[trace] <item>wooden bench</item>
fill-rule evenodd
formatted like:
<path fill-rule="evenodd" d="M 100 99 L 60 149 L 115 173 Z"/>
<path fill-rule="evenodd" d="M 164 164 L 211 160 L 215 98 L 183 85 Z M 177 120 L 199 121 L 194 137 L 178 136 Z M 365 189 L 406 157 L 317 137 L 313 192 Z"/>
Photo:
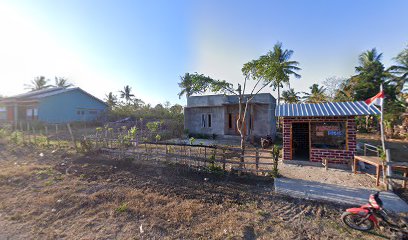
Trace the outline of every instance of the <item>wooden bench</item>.
<path fill-rule="evenodd" d="M 357 163 L 360 161 L 376 167 L 376 186 L 379 186 L 380 184 L 380 174 L 383 167 L 383 161 L 380 157 L 374 156 L 361 156 L 355 155 L 354 157 L 354 161 L 353 168 L 354 174 L 357 174 Z"/>

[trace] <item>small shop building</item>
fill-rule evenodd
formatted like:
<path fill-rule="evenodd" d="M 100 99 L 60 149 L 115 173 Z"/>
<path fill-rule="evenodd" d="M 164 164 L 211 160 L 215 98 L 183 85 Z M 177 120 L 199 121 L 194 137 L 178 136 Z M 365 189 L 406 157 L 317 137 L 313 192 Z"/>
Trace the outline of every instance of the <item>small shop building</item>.
<path fill-rule="evenodd" d="M 322 162 L 325 158 L 329 163 L 344 164 L 349 163 L 353 158 L 356 151 L 356 116 L 376 115 L 381 113 L 375 106 L 369 106 L 363 101 L 355 102 L 335 102 L 302 104 L 287 104 L 279 105 L 276 109 L 276 117 L 283 117 L 283 131 L 282 135 L 283 141 L 283 160 L 292 160 L 316 162 Z"/>

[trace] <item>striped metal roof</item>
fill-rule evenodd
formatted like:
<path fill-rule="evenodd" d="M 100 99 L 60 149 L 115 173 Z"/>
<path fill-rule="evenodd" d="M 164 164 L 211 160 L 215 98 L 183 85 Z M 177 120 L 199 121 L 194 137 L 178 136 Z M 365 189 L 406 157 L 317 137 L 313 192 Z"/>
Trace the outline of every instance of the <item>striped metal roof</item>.
<path fill-rule="evenodd" d="M 358 101 L 354 102 L 337 102 L 315 103 L 286 104 L 278 105 L 275 112 L 275 116 L 286 117 L 296 117 L 319 116 L 352 116 L 369 115 L 373 115 L 380 114 L 378 108 L 373 105 L 369 106 L 363 101 Z"/>

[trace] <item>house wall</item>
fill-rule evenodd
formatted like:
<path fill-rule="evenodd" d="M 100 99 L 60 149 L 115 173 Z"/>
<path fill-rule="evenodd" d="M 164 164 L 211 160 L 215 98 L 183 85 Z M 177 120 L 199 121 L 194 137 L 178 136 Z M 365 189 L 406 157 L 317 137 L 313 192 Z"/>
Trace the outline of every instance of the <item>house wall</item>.
<path fill-rule="evenodd" d="M 185 108 L 184 113 L 185 129 L 188 129 L 189 133 L 202 134 L 209 134 L 224 135 L 224 124 L 225 120 L 224 117 L 225 113 L 225 109 L 222 105 L 217 107 L 203 107 Z M 206 119 L 206 125 L 204 128 L 202 125 L 202 117 L 203 113 Z M 208 114 L 211 114 L 211 127 L 208 127 Z"/>
<path fill-rule="evenodd" d="M 100 114 L 106 110 L 107 106 L 98 100 L 87 94 L 78 89 L 42 98 L 38 106 L 38 118 L 40 121 L 56 123 L 78 121 L 90 121 L 96 119 Z M 92 111 L 96 111 L 96 114 L 92 114 Z"/>
<path fill-rule="evenodd" d="M 310 148 L 310 161 L 315 162 L 321 162 L 324 157 L 328 158 L 330 163 L 346 163 L 350 162 L 353 158 L 356 151 L 356 124 L 354 116 L 350 116 L 346 117 L 283 117 L 283 160 L 291 160 L 292 155 L 291 154 L 292 149 L 291 145 L 291 141 L 292 123 L 295 122 L 347 122 L 346 149 L 344 150 L 324 149 Z"/>

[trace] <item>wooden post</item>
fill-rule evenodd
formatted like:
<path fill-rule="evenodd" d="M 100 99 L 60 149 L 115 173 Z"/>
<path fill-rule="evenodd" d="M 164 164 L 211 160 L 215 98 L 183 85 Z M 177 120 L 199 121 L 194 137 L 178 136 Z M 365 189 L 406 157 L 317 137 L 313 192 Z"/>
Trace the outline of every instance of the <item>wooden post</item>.
<path fill-rule="evenodd" d="M 60 147 L 60 142 L 58 132 L 59 134 L 58 128 L 58 124 L 56 124 L 55 126 L 56 132 L 56 136 L 55 134 L 57 141 L 57 145 L 59 149 Z"/>
<path fill-rule="evenodd" d="M 45 125 L 45 131 L 46 139 L 47 147 L 49 147 L 49 142 L 48 131 L 48 127 L 49 126 Z"/>
<path fill-rule="evenodd" d="M 387 190 L 389 190 L 393 191 L 392 181 L 391 179 L 387 179 L 387 177 L 392 177 L 392 166 L 388 165 L 385 170 L 384 167 L 384 163 L 383 166 L 383 173 L 386 172 L 386 177 L 385 175 L 384 179 L 386 186 Z M 386 162 L 389 163 L 391 162 L 390 150 L 388 149 L 386 149 Z"/>
<path fill-rule="evenodd" d="M 165 147 L 165 160 L 168 161 L 168 145 L 166 142 Z"/>
<path fill-rule="evenodd" d="M 28 140 L 30 144 L 31 142 L 31 138 L 30 129 L 30 125 L 28 121 L 27 124 L 27 128 Z"/>
<path fill-rule="evenodd" d="M 256 175 L 258 175 L 259 163 L 259 150 L 260 149 L 256 148 L 256 160 L 255 158 L 256 162 Z"/>
<path fill-rule="evenodd" d="M 22 135 L 23 145 L 25 144 L 25 139 L 23 126 L 22 121 L 19 122 L 20 130 Z"/>
<path fill-rule="evenodd" d="M 67 123 L 67 127 L 70 135 L 71 137 L 72 142 L 76 151 L 78 152 L 76 141 L 71 128 L 69 123 Z"/>
<path fill-rule="evenodd" d="M 36 146 L 37 143 L 36 138 L 36 134 L 35 129 L 32 125 L 32 130 L 34 139 L 34 143 Z"/>
<path fill-rule="evenodd" d="M 365 143 L 364 146 L 364 156 L 367 156 L 367 147 Z"/>
<path fill-rule="evenodd" d="M 225 155 L 225 151 L 227 150 L 223 149 L 222 159 L 223 161 L 223 171 L 225 171 L 226 165 L 225 161 L 226 161 Z"/>
<path fill-rule="evenodd" d="M 204 156 L 205 160 L 203 164 L 205 166 L 206 166 L 207 154 L 207 147 L 204 147 Z"/>

